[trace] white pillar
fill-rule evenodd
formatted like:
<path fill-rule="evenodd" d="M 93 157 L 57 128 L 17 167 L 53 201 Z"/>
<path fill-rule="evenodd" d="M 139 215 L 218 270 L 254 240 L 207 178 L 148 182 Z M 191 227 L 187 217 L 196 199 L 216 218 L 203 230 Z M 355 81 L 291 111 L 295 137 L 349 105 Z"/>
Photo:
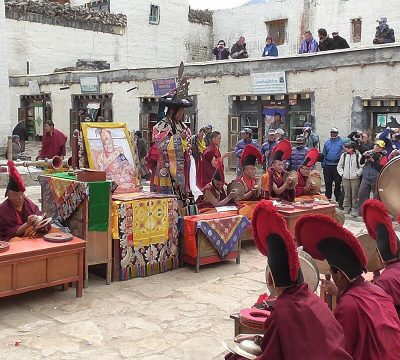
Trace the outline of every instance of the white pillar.
<path fill-rule="evenodd" d="M 4 0 L 0 0 L 0 95 L 0 147 L 6 146 L 7 140 L 7 136 L 11 134 L 10 105 L 9 80 L 8 75 L 8 66 L 6 60 L 6 36 L 4 36 L 5 32 L 5 9 Z"/>

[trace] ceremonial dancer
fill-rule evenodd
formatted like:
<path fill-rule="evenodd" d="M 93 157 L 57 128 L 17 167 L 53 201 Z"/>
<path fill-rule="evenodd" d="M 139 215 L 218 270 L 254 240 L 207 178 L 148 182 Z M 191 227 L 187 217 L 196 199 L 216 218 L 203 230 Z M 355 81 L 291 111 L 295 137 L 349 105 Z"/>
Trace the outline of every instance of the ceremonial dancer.
<path fill-rule="evenodd" d="M 159 158 L 154 178 L 153 191 L 165 194 L 176 194 L 181 202 L 181 207 L 184 207 L 189 194 L 189 166 L 190 162 L 188 142 L 191 136 L 190 130 L 184 123 L 184 109 L 193 106 L 193 102 L 188 99 L 188 88 L 189 84 L 183 76 L 184 65 L 181 63 L 178 74 L 179 76 L 177 89 L 174 96 L 168 95 L 160 100 L 161 105 L 168 108 L 166 116 L 153 127 L 153 140 L 157 147 L 159 154 Z"/>
<path fill-rule="evenodd" d="M 268 170 L 268 174 L 270 185 L 270 194 L 271 198 L 276 198 L 284 201 L 293 202 L 295 198 L 295 190 L 291 186 L 295 179 L 289 176 L 285 179 L 284 161 L 290 158 L 292 152 L 292 148 L 291 143 L 287 140 L 281 140 L 275 147 L 272 154 L 272 165 Z"/>
<path fill-rule="evenodd" d="M 270 315 L 265 322 L 265 331 L 260 343 L 261 353 L 257 359 L 261 360 L 274 359 L 343 360 L 350 360 L 351 356 L 344 350 L 345 342 L 342 328 L 324 302 L 310 290 L 304 280 L 299 260 L 295 241 L 288 229 L 284 219 L 270 201 L 262 201 L 255 209 L 252 221 L 255 244 L 261 253 L 266 256 L 270 270 L 270 276 L 267 280 L 278 295 Z M 240 345 L 245 340 L 255 340 L 255 335 L 240 335 L 234 340 Z M 227 360 L 245 359 L 232 353 L 226 356 Z"/>
<path fill-rule="evenodd" d="M 299 219 L 296 225 L 296 241 L 315 259 L 322 260 L 326 259 L 330 266 L 334 283 L 324 280 L 321 290 L 334 295 L 338 295 L 338 302 L 334 315 L 343 329 L 346 344 L 344 349 L 356 360 L 394 360 L 399 358 L 400 344 L 400 322 L 391 297 L 379 287 L 365 280 L 362 275 L 366 268 L 367 261 L 363 249 L 355 236 L 330 217 L 323 215 L 307 215 Z"/>
<path fill-rule="evenodd" d="M 362 215 L 368 232 L 372 239 L 376 241 L 379 253 L 385 265 L 385 268 L 378 278 L 374 279 L 374 283 L 383 289 L 388 294 L 392 297 L 397 312 L 400 318 L 400 242 L 393 228 L 392 222 L 388 211 L 384 204 L 378 200 L 370 199 L 363 204 Z"/>

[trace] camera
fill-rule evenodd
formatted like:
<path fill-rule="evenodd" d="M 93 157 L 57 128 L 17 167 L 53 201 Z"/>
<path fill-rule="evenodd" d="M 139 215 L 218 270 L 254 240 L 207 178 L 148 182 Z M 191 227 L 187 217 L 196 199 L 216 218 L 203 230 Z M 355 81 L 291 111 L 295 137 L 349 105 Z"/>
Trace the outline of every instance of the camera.
<path fill-rule="evenodd" d="M 356 134 L 355 133 L 354 138 L 359 139 L 361 138 L 361 135 L 360 134 Z"/>
<path fill-rule="evenodd" d="M 395 134 L 395 138 L 396 140 L 400 140 L 400 134 L 398 133 L 399 134 Z"/>

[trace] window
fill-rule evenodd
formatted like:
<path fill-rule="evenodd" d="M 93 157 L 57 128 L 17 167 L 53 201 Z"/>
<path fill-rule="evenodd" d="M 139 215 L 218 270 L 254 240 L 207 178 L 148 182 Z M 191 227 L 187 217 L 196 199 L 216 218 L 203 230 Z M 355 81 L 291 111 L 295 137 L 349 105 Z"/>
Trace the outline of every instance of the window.
<path fill-rule="evenodd" d="M 91 10 L 98 12 L 99 11 L 110 12 L 110 4 L 109 0 L 100 0 L 96 1 L 92 1 L 84 5 L 87 7 Z"/>
<path fill-rule="evenodd" d="M 354 43 L 361 42 L 362 26 L 362 20 L 360 19 L 353 19 L 351 20 L 352 26 L 352 42 Z"/>
<path fill-rule="evenodd" d="M 282 20 L 278 20 L 270 21 L 266 22 L 267 32 L 268 36 L 272 36 L 273 40 L 273 42 L 277 45 L 281 45 L 285 43 L 286 37 L 287 19 L 280 19 Z"/>
<path fill-rule="evenodd" d="M 158 25 L 160 21 L 160 7 L 156 5 L 150 5 L 150 10 L 149 23 L 151 24 Z"/>

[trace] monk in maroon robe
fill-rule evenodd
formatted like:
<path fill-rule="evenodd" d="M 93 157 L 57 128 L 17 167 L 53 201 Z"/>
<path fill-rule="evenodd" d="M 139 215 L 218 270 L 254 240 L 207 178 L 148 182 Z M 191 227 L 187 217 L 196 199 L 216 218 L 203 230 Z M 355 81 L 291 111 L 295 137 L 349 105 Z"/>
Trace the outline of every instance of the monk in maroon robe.
<path fill-rule="evenodd" d="M 322 360 L 350 360 L 351 356 L 344 350 L 344 338 L 342 329 L 327 306 L 321 299 L 311 292 L 304 280 L 294 238 L 289 232 L 285 221 L 270 201 L 262 201 L 255 209 L 252 221 L 255 244 L 262 254 L 268 256 L 268 263 L 270 270 L 269 286 L 273 286 L 278 296 L 270 316 L 265 323 L 265 332 L 260 345 L 262 354 L 256 359 L 265 360 Z M 251 334 L 237 337 L 236 342 L 254 338 Z M 243 358 L 234 354 L 230 354 L 225 357 L 230 360 Z"/>
<path fill-rule="evenodd" d="M 345 350 L 356 360 L 392 360 L 399 359 L 400 351 L 400 322 L 390 296 L 377 286 L 365 280 L 361 275 L 365 269 L 367 262 L 363 249 L 355 236 L 330 217 L 323 215 L 309 215 L 301 218 L 296 225 L 296 239 L 313 258 L 320 260 L 326 259 L 330 266 L 334 283 L 324 280 L 321 288 L 322 292 L 338 296 L 338 302 L 334 315 L 343 329 L 345 340 Z"/>
<path fill-rule="evenodd" d="M 41 213 L 37 206 L 30 200 L 24 196 L 25 188 L 23 181 L 20 175 L 12 162 L 9 162 L 10 179 L 7 186 L 6 193 L 7 198 L 0 206 L 0 241 L 8 241 L 14 237 L 23 236 L 24 232 L 31 226 L 33 225 L 37 218 Z"/>
<path fill-rule="evenodd" d="M 205 150 L 202 156 L 201 169 L 201 181 L 199 186 L 202 190 L 206 186 L 211 182 L 216 169 L 216 161 L 221 158 L 221 154 L 219 149 L 221 141 L 221 134 L 216 131 L 211 134 L 211 142 L 209 146 Z"/>
<path fill-rule="evenodd" d="M 54 123 L 51 121 L 46 121 L 44 127 L 45 133 L 42 138 L 42 147 L 38 154 L 41 159 L 51 159 L 56 156 L 63 157 L 66 155 L 66 143 L 68 138 L 60 131 L 54 128 Z"/>
<path fill-rule="evenodd" d="M 274 148 L 272 155 L 272 163 L 270 168 L 268 169 L 270 185 L 270 192 L 271 198 L 278 199 L 282 201 L 293 202 L 295 199 L 295 189 L 291 188 L 292 182 L 295 180 L 288 177 L 285 181 L 284 177 L 286 172 L 284 169 L 284 161 L 291 157 L 292 149 L 290 142 L 287 140 L 283 140 L 278 143 Z"/>
<path fill-rule="evenodd" d="M 386 267 L 379 277 L 374 279 L 374 283 L 381 288 L 392 297 L 395 307 L 400 319 L 400 242 L 394 230 L 390 215 L 387 209 L 383 203 L 377 200 L 369 199 L 364 203 L 362 211 L 364 221 L 368 230 L 369 234 L 377 243 L 377 247 L 381 257 Z"/>

